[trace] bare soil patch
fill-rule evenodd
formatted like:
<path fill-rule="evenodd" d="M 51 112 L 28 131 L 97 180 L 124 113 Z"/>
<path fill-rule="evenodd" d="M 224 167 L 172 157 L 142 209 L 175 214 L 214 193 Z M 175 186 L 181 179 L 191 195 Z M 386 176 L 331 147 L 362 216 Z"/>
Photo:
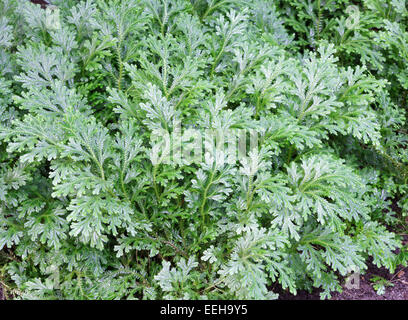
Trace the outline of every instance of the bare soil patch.
<path fill-rule="evenodd" d="M 0 300 L 5 300 L 5 298 L 3 294 L 3 289 L 1 285 L 0 286 Z"/>
<path fill-rule="evenodd" d="M 392 275 L 385 267 L 379 268 L 372 264 L 370 259 L 367 263 L 368 268 L 365 274 L 360 275 L 358 288 L 354 289 L 348 289 L 343 285 L 343 290 L 341 293 L 337 292 L 333 293 L 331 300 L 408 300 L 408 267 L 399 266 Z M 299 291 L 297 295 L 295 296 L 286 291 L 279 292 L 280 295 L 279 300 L 319 300 L 321 290 L 315 289 L 310 293 L 306 291 Z M 371 279 L 376 276 L 387 280 L 393 286 L 386 286 L 384 294 L 378 295 L 373 286 Z M 403 245 L 408 246 L 408 237 L 404 236 Z"/>

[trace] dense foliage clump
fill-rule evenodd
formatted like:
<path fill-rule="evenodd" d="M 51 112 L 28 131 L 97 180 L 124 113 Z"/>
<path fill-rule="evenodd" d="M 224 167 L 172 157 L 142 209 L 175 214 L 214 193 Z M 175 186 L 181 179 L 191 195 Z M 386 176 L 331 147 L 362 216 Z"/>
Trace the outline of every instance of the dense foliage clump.
<path fill-rule="evenodd" d="M 196 0 L 54 1 L 45 9 L 28 1 L 0 0 L 0 280 L 9 295 L 17 298 L 64 299 L 273 299 L 279 287 L 294 294 L 301 289 L 321 288 L 321 298 L 330 298 L 348 274 L 367 269 L 367 260 L 392 271 L 407 258 L 399 235 L 394 231 L 408 209 L 408 141 L 406 115 L 408 84 L 408 13 L 405 0 L 324 1 L 282 0 Z M 193 161 L 178 159 L 169 162 L 159 142 L 165 132 L 175 135 L 180 129 L 199 133 L 207 150 Z M 221 161 L 225 145 L 217 133 L 240 131 L 257 132 L 257 144 L 235 161 Z M 189 144 L 184 131 L 174 151 Z"/>

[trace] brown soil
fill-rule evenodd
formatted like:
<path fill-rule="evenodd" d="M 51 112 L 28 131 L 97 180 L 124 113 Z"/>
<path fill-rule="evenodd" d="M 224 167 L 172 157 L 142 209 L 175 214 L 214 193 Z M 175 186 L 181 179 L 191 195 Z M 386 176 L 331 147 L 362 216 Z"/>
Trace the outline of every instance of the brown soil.
<path fill-rule="evenodd" d="M 368 268 L 364 274 L 360 276 L 359 289 L 348 289 L 343 286 L 343 292 L 333 292 L 331 300 L 408 300 L 408 267 L 399 266 L 393 274 L 383 267 L 379 268 L 372 264 L 370 259 L 367 264 Z M 297 295 L 295 296 L 286 291 L 279 292 L 279 300 L 319 300 L 321 290 L 317 289 L 310 293 L 306 291 L 298 291 Z M 373 282 L 370 280 L 375 276 L 379 276 L 389 281 L 394 286 L 386 286 L 384 295 L 378 295 L 373 287 Z M 404 236 L 403 245 L 408 246 L 408 237 Z"/>
<path fill-rule="evenodd" d="M 331 300 L 408 300 L 408 268 L 398 268 L 394 274 L 390 274 L 385 268 L 378 268 L 370 263 L 367 272 L 363 275 L 360 276 L 359 289 L 348 289 L 343 286 L 343 290 L 341 293 L 337 292 L 333 293 Z M 281 292 L 280 295 L 279 300 L 319 300 L 321 290 L 316 289 L 311 293 L 304 291 L 299 291 L 297 295 L 295 296 L 287 292 Z M 379 276 L 390 281 L 394 286 L 386 287 L 384 295 L 378 295 L 373 288 L 373 283 L 369 280 L 374 276 Z"/>
<path fill-rule="evenodd" d="M 40 4 L 43 9 L 47 7 L 48 4 L 49 6 L 49 2 L 48 2 L 44 0 L 31 0 L 32 3 L 36 4 Z"/>
<path fill-rule="evenodd" d="M 364 275 L 360 277 L 360 289 L 346 289 L 341 293 L 334 293 L 331 300 L 408 300 L 408 268 L 400 268 L 391 276 L 385 268 L 378 268 L 372 265 L 368 272 Z M 384 295 L 378 295 L 373 288 L 373 283 L 369 280 L 374 276 L 380 276 L 390 281 L 394 285 L 392 286 L 386 287 Z"/>
<path fill-rule="evenodd" d="M 363 275 L 360 276 L 360 289 L 349 289 L 343 288 L 343 293 L 334 293 L 332 296 L 332 300 L 408 300 L 408 267 L 399 266 L 393 274 L 390 274 L 388 270 L 383 267 L 379 268 L 370 263 L 369 262 L 367 272 Z M 375 276 L 379 276 L 389 281 L 393 286 L 386 286 L 384 295 L 378 295 L 373 287 L 373 282 L 370 280 Z M 405 234 L 403 237 L 403 245 L 408 246 L 408 238 Z"/>

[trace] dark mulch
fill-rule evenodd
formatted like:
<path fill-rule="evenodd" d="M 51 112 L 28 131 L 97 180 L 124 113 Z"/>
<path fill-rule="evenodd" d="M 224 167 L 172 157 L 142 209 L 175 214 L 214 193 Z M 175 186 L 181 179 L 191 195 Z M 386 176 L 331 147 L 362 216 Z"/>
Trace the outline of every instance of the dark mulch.
<path fill-rule="evenodd" d="M 339 292 L 332 293 L 332 300 L 408 300 L 408 267 L 398 267 L 396 271 L 391 275 L 388 270 L 383 267 L 379 268 L 372 264 L 369 260 L 367 264 L 368 268 L 365 273 L 360 276 L 360 278 L 358 289 L 348 289 L 343 285 L 343 290 L 340 294 Z M 316 289 L 310 293 L 306 291 L 298 291 L 298 295 L 294 296 L 285 290 L 278 291 L 280 300 L 319 300 L 321 290 Z M 375 276 L 379 276 L 389 281 L 394 285 L 386 287 L 384 295 L 378 295 L 374 289 L 372 280 L 370 279 Z M 408 246 L 408 237 L 404 236 L 403 245 Z"/>
<path fill-rule="evenodd" d="M 298 290 L 296 295 L 292 295 L 288 290 L 283 290 L 279 288 L 273 288 L 272 291 L 278 293 L 279 295 L 279 300 L 320 300 L 320 294 L 321 290 L 317 289 L 315 289 L 310 293 L 304 290 Z"/>
<path fill-rule="evenodd" d="M 378 268 L 370 263 L 365 274 L 360 276 L 359 287 L 358 289 L 348 289 L 343 286 L 343 290 L 340 294 L 339 292 L 332 293 L 332 300 L 408 300 L 408 268 L 398 268 L 394 274 L 390 274 L 385 268 Z M 280 293 L 279 300 L 320 300 L 320 290 L 316 289 L 311 293 L 304 291 L 298 291 L 297 295 L 295 296 L 285 291 Z M 379 296 L 373 288 L 373 283 L 369 280 L 374 276 L 379 276 L 390 281 L 394 286 L 386 287 L 385 293 Z"/>
<path fill-rule="evenodd" d="M 48 6 L 47 5 L 51 4 L 47 1 L 43 0 L 31 0 L 32 3 L 36 4 L 40 4 L 43 9 L 44 9 Z"/>
<path fill-rule="evenodd" d="M 332 299 L 335 300 L 408 300 L 408 268 L 400 266 L 393 274 L 390 274 L 388 270 L 384 268 L 379 268 L 369 263 L 367 273 L 361 276 L 360 277 L 360 289 L 346 289 L 341 293 L 334 293 Z M 375 276 L 379 276 L 391 282 L 394 285 L 386 287 L 384 295 L 378 295 L 373 288 L 373 283 L 369 280 Z M 408 246 L 408 238 L 405 234 L 403 237 L 403 245 Z"/>
<path fill-rule="evenodd" d="M 377 268 L 376 266 L 370 265 L 368 270 L 365 275 L 360 276 L 360 289 L 346 289 L 341 293 L 334 293 L 331 300 L 408 300 L 408 268 L 398 268 L 394 274 L 390 274 L 385 268 Z M 392 286 L 386 287 L 384 295 L 378 295 L 373 288 L 373 283 L 369 280 L 374 276 L 379 276 L 390 281 L 394 285 Z"/>
<path fill-rule="evenodd" d="M 0 284 L 0 300 L 5 300 L 5 298 L 3 294 L 3 290 Z"/>

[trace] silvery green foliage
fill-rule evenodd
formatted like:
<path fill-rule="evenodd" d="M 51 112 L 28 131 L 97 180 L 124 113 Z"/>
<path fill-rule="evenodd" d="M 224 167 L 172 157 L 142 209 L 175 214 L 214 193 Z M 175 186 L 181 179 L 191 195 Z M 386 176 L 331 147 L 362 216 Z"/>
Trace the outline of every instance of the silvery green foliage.
<path fill-rule="evenodd" d="M 395 52 L 406 45 L 406 33 L 393 12 L 378 35 L 368 30 L 375 13 L 376 1 L 363 1 L 368 9 L 357 28 L 346 31 L 346 19 L 339 14 L 349 1 L 328 1 L 324 9 L 320 1 L 235 1 L 137 0 L 115 1 L 54 1 L 55 7 L 44 10 L 28 1 L 1 1 L 7 9 L 0 17 L 0 222 L 0 248 L 9 259 L 5 268 L 19 298 L 62 299 L 276 299 L 275 285 L 294 294 L 301 289 L 321 288 L 321 298 L 330 298 L 330 292 L 341 289 L 342 278 L 355 269 L 364 270 L 369 256 L 375 265 L 396 269 L 395 249 L 401 246 L 399 237 L 385 228 L 385 223 L 393 223 L 391 197 L 406 192 L 397 175 L 380 166 L 390 162 L 403 172 L 406 152 L 405 115 L 390 83 L 398 83 L 405 89 L 404 56 L 398 57 Z M 182 160 L 170 162 L 150 143 L 164 131 L 177 134 L 179 126 L 199 132 L 208 151 L 192 164 Z M 233 163 L 223 162 L 217 132 L 233 132 L 255 130 L 259 133 L 258 145 Z M 401 1 L 392 1 L 390 10 L 407 18 Z M 380 64 L 396 59 L 393 77 Z M 58 12 L 58 24 L 49 25 L 49 15 Z M 376 36 L 379 48 L 368 45 L 366 39 Z M 297 17 L 293 10 L 305 7 Z M 362 64 L 354 62 L 356 56 L 361 57 Z"/>

